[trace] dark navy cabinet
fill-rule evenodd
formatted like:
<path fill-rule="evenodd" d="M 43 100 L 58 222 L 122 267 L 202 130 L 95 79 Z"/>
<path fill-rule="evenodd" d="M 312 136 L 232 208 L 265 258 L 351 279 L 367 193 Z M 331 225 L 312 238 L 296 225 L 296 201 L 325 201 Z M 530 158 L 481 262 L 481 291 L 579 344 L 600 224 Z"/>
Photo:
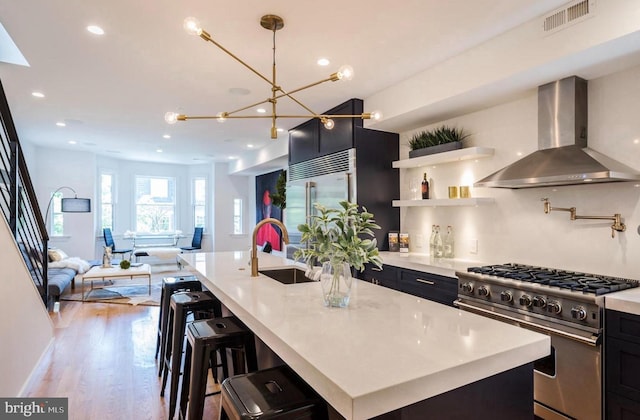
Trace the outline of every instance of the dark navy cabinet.
<path fill-rule="evenodd" d="M 335 127 L 330 130 L 326 129 L 319 119 L 315 118 L 303 123 L 289 131 L 289 164 L 298 163 L 310 159 L 355 147 L 357 128 L 363 128 L 363 120 L 359 118 L 334 118 Z M 329 115 L 360 115 L 363 111 L 363 100 L 353 98 L 323 113 Z"/>
<path fill-rule="evenodd" d="M 387 265 L 383 265 L 382 270 L 370 265 L 366 265 L 364 270 L 358 277 L 363 280 L 429 300 L 450 306 L 453 306 L 453 302 L 457 297 L 457 278 L 449 277 Z"/>
<path fill-rule="evenodd" d="M 452 278 L 424 272 L 405 269 L 401 269 L 398 281 L 398 290 L 420 297 L 450 306 L 453 306 L 453 302 L 457 296 L 457 278 Z"/>
<path fill-rule="evenodd" d="M 605 399 L 606 418 L 610 420 L 629 419 L 640 419 L 640 316 L 606 309 L 605 318 L 605 341 L 604 345 L 606 394 Z"/>
<path fill-rule="evenodd" d="M 397 285 L 398 269 L 395 267 L 387 265 L 383 265 L 381 269 L 371 264 L 366 264 L 363 272 L 361 272 L 359 278 L 374 284 L 397 290 Z"/>
<path fill-rule="evenodd" d="M 319 152 L 319 135 L 320 123 L 318 119 L 311 119 L 289 131 L 289 164 L 297 163 L 317 157 Z"/>

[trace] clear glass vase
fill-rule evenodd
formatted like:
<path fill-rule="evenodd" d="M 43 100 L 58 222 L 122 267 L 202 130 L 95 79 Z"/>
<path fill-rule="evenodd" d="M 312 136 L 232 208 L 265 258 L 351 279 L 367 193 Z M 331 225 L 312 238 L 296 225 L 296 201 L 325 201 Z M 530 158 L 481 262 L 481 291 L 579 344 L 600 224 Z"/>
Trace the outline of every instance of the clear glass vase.
<path fill-rule="evenodd" d="M 349 303 L 353 279 L 350 267 L 347 263 L 332 264 L 331 262 L 323 262 L 322 269 L 320 278 L 323 295 L 324 305 L 330 307 L 347 307 Z"/>

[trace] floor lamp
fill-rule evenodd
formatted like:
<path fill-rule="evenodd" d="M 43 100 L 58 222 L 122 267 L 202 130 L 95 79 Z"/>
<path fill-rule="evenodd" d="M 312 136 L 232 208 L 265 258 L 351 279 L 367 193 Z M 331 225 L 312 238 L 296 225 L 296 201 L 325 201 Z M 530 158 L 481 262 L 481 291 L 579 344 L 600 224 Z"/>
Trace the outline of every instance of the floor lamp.
<path fill-rule="evenodd" d="M 64 213 L 86 213 L 91 212 L 91 200 L 88 198 L 78 198 L 76 192 L 72 187 L 62 186 L 55 190 L 51 196 L 47 208 L 45 218 L 45 226 L 46 226 L 50 210 L 51 205 L 55 195 L 63 189 L 67 189 L 71 190 L 75 194 L 74 198 L 61 198 L 61 211 Z"/>

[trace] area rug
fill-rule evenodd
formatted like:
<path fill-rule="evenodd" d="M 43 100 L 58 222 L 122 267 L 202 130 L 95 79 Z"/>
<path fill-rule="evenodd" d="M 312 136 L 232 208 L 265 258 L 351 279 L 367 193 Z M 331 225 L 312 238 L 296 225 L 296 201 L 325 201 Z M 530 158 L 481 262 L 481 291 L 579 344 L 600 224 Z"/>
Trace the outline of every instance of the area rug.
<path fill-rule="evenodd" d="M 149 296 L 149 287 L 146 279 L 142 278 L 127 279 L 101 280 L 94 281 L 94 288 L 92 291 L 90 282 L 86 281 L 83 288 L 81 276 L 77 276 L 75 289 L 70 287 L 61 295 L 60 299 L 67 301 L 82 301 L 83 291 L 89 292 L 85 298 L 85 302 L 94 302 L 151 306 L 159 306 L 162 286 L 162 280 L 166 277 L 174 277 L 191 275 L 187 270 L 177 270 L 175 265 L 168 265 L 164 266 L 151 266 L 152 275 L 151 278 L 151 293 Z"/>

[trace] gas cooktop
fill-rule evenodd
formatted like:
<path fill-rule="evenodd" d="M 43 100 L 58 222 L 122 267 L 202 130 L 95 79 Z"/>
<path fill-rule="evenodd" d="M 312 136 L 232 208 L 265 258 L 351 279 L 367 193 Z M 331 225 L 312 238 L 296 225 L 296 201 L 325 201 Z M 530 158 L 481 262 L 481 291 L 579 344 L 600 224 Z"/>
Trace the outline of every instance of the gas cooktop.
<path fill-rule="evenodd" d="M 601 275 L 592 274 L 518 264 L 509 263 L 504 264 L 475 267 L 471 267 L 466 271 L 483 275 L 494 276 L 549 286 L 553 286 L 578 292 L 589 293 L 600 295 L 612 292 L 631 288 L 638 287 L 640 283 L 638 280 L 634 280 Z"/>

